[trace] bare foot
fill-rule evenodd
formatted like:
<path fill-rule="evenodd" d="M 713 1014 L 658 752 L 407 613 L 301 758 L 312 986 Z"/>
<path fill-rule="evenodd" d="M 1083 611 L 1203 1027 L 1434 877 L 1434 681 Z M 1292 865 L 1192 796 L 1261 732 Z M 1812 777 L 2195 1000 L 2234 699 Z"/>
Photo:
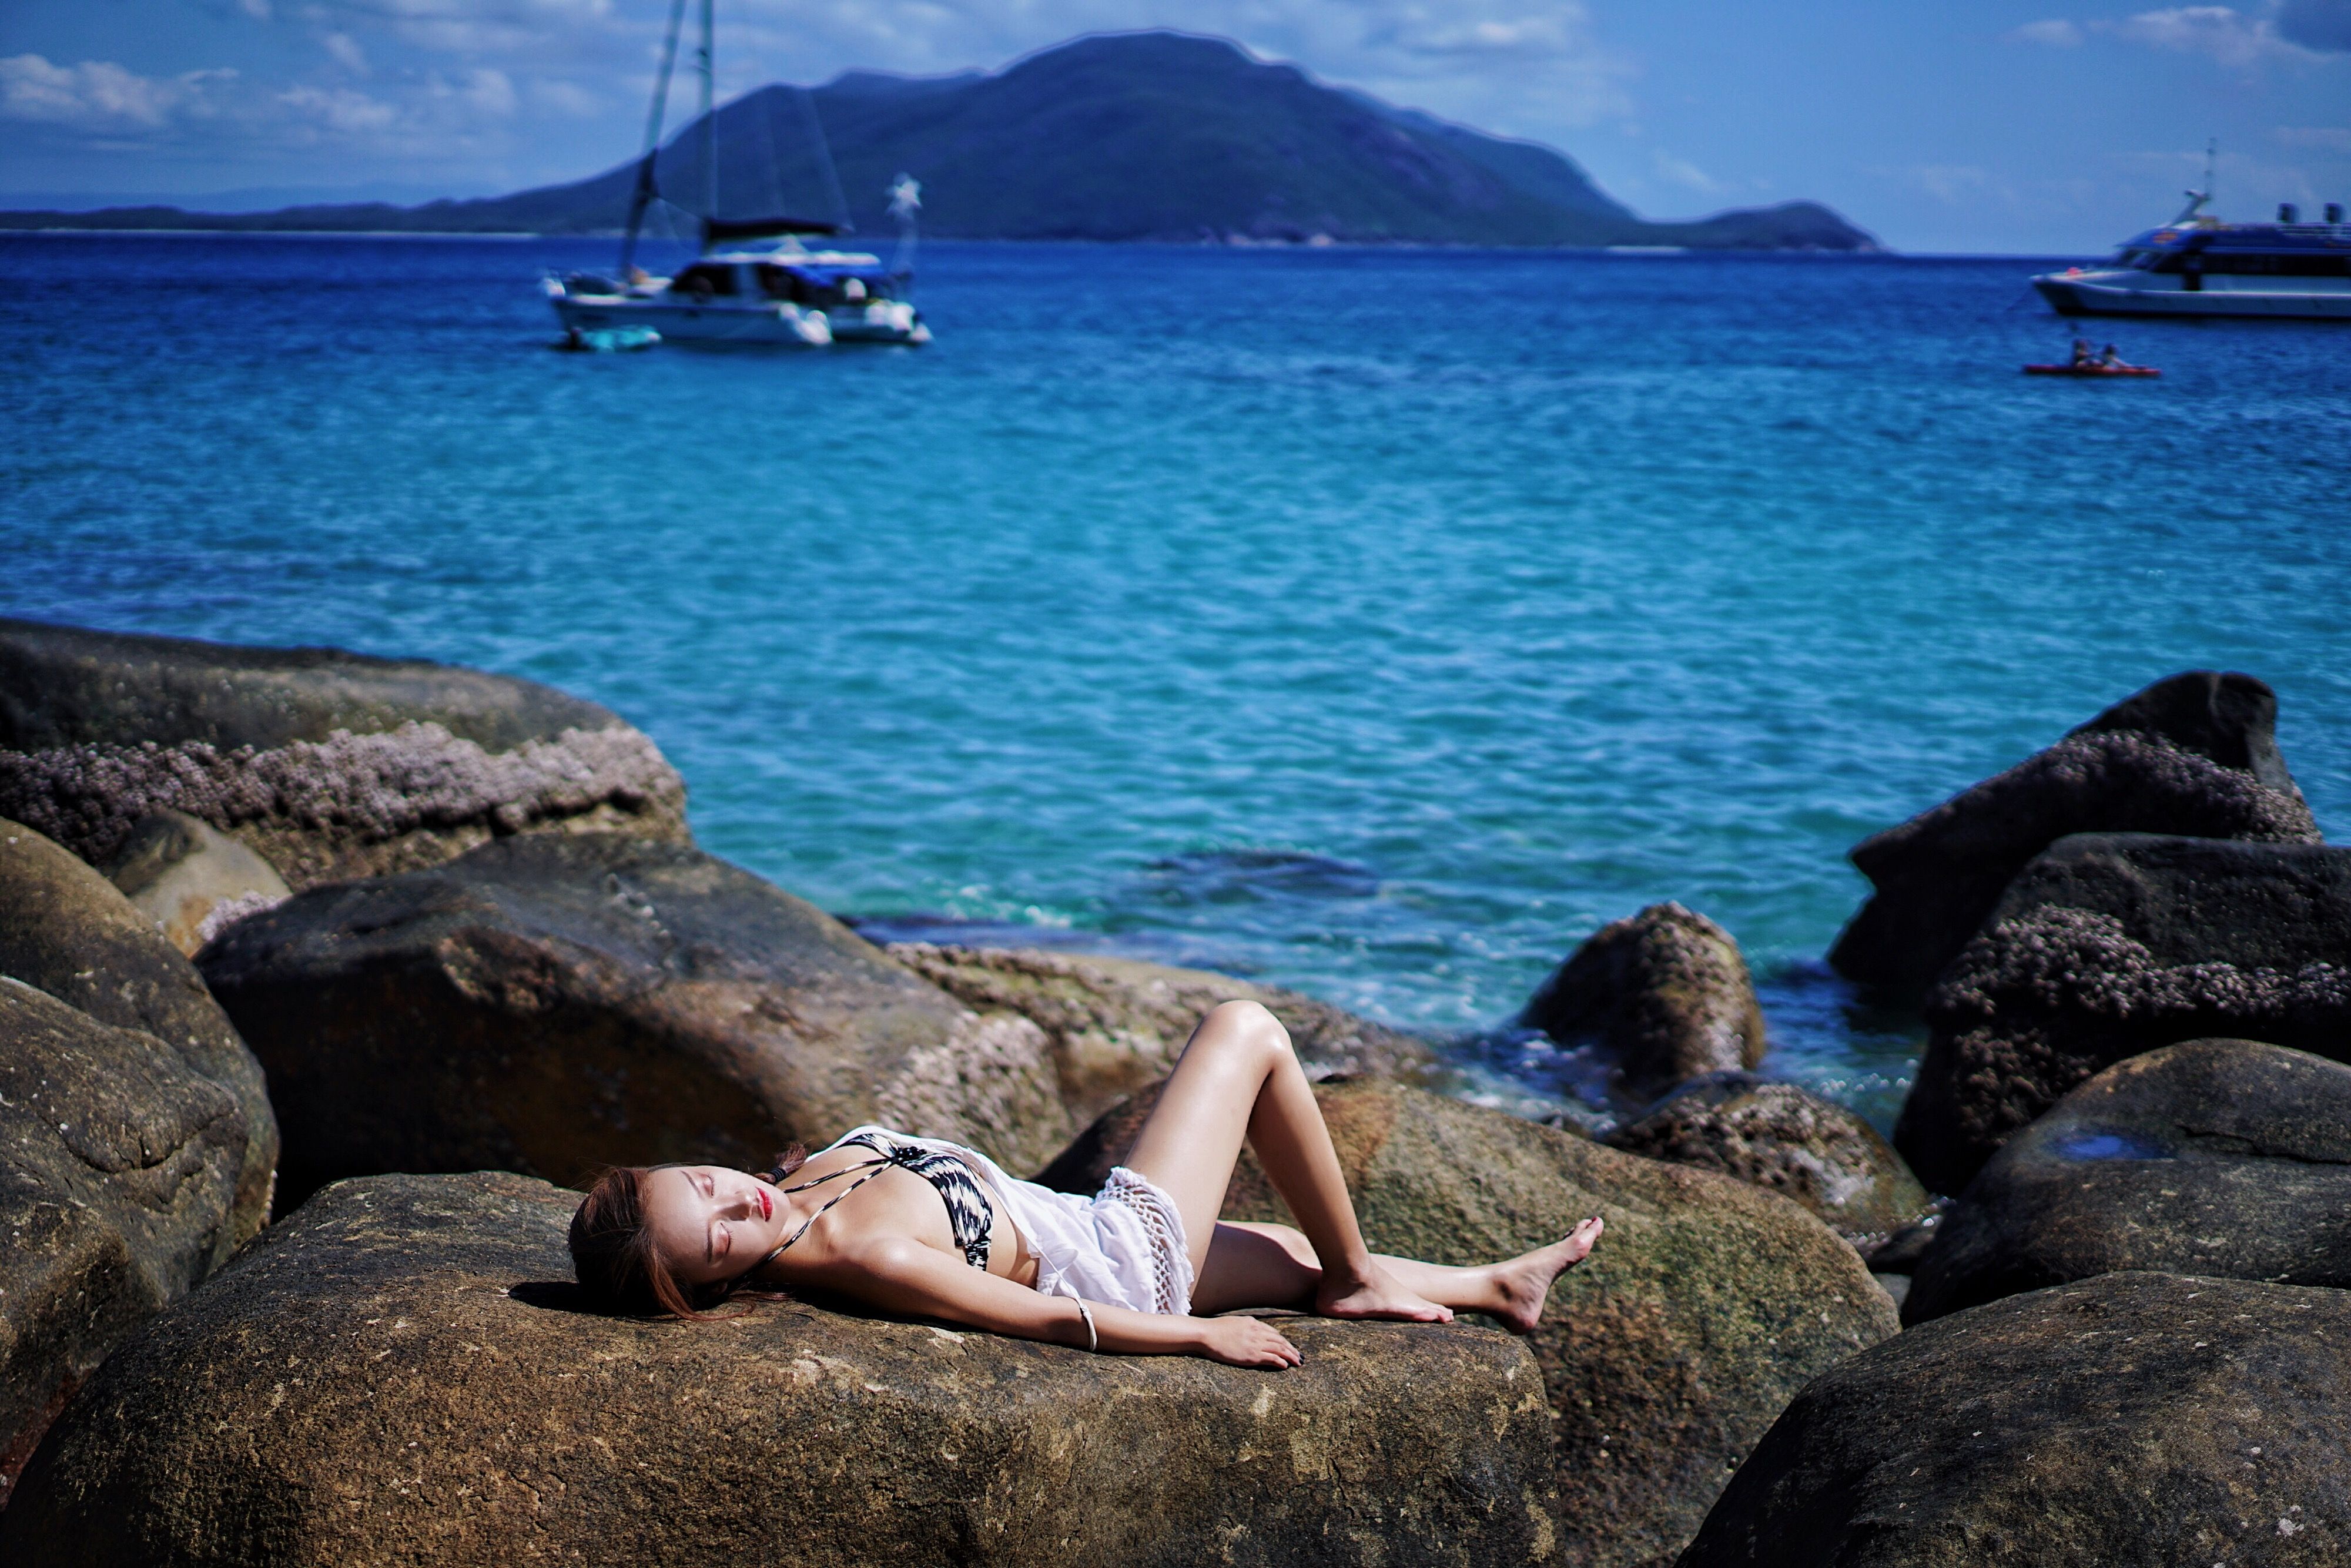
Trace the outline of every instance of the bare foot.
<path fill-rule="evenodd" d="M 1374 1262 L 1362 1279 L 1350 1284 L 1326 1272 L 1317 1291 L 1314 1310 L 1317 1314 L 1332 1318 L 1444 1322 L 1453 1321 L 1453 1310 L 1426 1299 L 1403 1287 L 1381 1266 Z"/>
<path fill-rule="evenodd" d="M 1511 1333 L 1530 1333 L 1537 1324 L 1552 1284 L 1559 1275 L 1588 1256 L 1605 1228 L 1603 1220 L 1598 1216 L 1580 1223 L 1565 1239 L 1493 1267 L 1493 1280 L 1503 1304 L 1491 1312 Z"/>

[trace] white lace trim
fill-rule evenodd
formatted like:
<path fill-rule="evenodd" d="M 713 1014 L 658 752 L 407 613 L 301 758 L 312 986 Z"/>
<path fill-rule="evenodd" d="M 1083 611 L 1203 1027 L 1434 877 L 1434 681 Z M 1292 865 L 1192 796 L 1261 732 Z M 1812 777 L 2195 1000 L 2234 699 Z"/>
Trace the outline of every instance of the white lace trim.
<path fill-rule="evenodd" d="M 1152 1182 L 1123 1166 L 1113 1168 L 1097 1198 L 1120 1202 L 1138 1216 L 1152 1247 L 1155 1312 L 1164 1315 L 1188 1315 L 1194 1278 L 1182 1218 L 1170 1197 Z"/>

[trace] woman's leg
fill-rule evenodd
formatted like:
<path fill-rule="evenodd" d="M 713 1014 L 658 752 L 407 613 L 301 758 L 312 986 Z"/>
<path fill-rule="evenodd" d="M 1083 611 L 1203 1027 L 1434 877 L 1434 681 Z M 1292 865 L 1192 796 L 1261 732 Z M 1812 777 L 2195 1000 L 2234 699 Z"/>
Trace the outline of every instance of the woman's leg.
<path fill-rule="evenodd" d="M 1583 1221 L 1564 1239 L 1499 1263 L 1461 1269 L 1386 1255 L 1373 1256 L 1406 1290 L 1452 1310 L 1487 1312 L 1518 1333 L 1530 1332 L 1537 1322 L 1552 1280 L 1588 1254 L 1604 1227 L 1598 1218 Z M 1228 1222 L 1217 1225 L 1195 1291 L 1195 1311 L 1206 1314 L 1246 1307 L 1310 1308 L 1322 1275 L 1311 1245 L 1301 1232 L 1286 1226 Z"/>
<path fill-rule="evenodd" d="M 1326 1315 L 1446 1321 L 1451 1310 L 1405 1287 L 1373 1256 L 1362 1238 L 1328 1130 L 1281 1024 L 1259 1003 L 1238 1001 L 1217 1006 L 1196 1028 L 1124 1163 L 1170 1194 L 1184 1221 L 1196 1277 L 1205 1284 L 1219 1212 L 1244 1137 L 1299 1222 L 1321 1270 L 1312 1286 L 1314 1310 Z M 1256 1263 L 1279 1266 L 1253 1250 Z"/>

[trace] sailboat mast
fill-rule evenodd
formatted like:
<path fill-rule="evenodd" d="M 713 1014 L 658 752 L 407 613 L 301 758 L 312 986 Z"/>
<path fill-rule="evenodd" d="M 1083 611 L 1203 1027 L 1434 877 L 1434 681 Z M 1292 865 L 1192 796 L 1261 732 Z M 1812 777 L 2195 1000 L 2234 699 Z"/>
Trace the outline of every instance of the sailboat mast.
<path fill-rule="evenodd" d="M 665 117 L 666 96 L 672 78 L 685 0 L 673 0 L 652 106 L 650 110 L 644 148 L 632 196 L 619 267 L 623 280 L 630 273 L 644 213 L 657 193 L 655 169 L 660 136 Z"/>
<path fill-rule="evenodd" d="M 701 106 L 704 137 L 705 214 L 706 220 L 717 218 L 717 143 L 714 108 L 715 84 L 713 53 L 714 24 L 714 0 L 701 0 L 701 40 L 699 56 L 701 77 Z"/>

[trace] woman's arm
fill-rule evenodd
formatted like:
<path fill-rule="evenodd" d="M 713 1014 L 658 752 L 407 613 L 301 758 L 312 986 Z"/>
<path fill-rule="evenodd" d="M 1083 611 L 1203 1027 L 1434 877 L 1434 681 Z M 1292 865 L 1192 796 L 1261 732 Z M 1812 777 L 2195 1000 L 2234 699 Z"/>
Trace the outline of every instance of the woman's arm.
<path fill-rule="evenodd" d="M 879 1238 L 854 1252 L 817 1267 L 792 1270 L 794 1281 L 823 1286 L 895 1314 L 944 1319 L 997 1333 L 1083 1347 L 1088 1339 L 1085 1322 L 1071 1298 L 1043 1295 L 1028 1287 L 973 1268 L 959 1258 L 906 1238 Z M 1090 1302 L 1100 1351 L 1135 1354 L 1193 1354 L 1238 1366 L 1274 1369 L 1296 1365 L 1303 1359 L 1295 1346 L 1268 1322 L 1246 1317 L 1206 1318 L 1145 1313 Z"/>

